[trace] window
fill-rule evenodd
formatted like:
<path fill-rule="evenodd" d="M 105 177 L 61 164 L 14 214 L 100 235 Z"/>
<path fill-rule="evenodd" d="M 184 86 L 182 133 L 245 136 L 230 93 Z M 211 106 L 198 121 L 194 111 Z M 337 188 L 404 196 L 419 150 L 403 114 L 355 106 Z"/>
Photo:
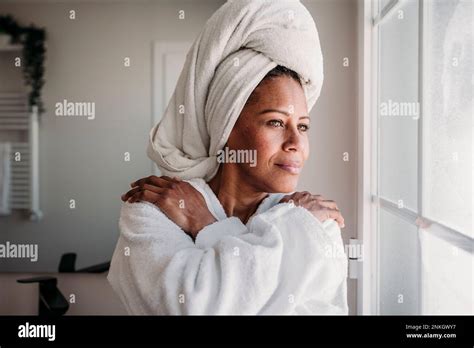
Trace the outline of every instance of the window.
<path fill-rule="evenodd" d="M 377 314 L 474 314 L 473 301 L 473 175 L 473 116 L 472 103 L 473 63 L 472 0 L 373 0 L 373 46 L 375 65 L 373 123 L 376 129 L 372 143 L 376 170 L 373 198 L 376 214 L 375 234 Z"/>

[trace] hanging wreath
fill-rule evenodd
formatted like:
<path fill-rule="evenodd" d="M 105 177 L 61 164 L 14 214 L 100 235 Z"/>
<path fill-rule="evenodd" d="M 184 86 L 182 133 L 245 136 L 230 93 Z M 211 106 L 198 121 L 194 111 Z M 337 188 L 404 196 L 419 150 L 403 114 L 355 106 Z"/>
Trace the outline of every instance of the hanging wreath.
<path fill-rule="evenodd" d="M 11 15 L 0 15 L 0 33 L 8 34 L 11 38 L 10 44 L 21 44 L 23 48 L 22 53 L 22 61 L 23 73 L 26 84 L 31 88 L 29 95 L 29 103 L 30 107 L 37 105 L 40 113 L 45 112 L 41 98 L 41 91 L 44 84 L 44 63 L 46 50 L 45 46 L 46 34 L 45 30 L 32 25 L 25 27 L 20 26 Z"/>

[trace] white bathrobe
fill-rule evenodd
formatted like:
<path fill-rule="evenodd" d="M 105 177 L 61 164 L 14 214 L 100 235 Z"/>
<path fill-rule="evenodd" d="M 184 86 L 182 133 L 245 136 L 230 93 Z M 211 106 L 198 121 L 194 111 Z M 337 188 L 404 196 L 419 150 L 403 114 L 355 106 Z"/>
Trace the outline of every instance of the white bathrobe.
<path fill-rule="evenodd" d="M 287 203 L 277 203 L 285 194 L 271 194 L 263 200 L 255 213 L 245 225 L 237 217 L 228 217 L 213 191 L 203 179 L 186 180 L 204 196 L 208 208 L 218 221 L 201 229 L 195 241 L 165 215 L 153 204 L 147 202 L 123 204 L 119 223 L 120 235 L 112 260 L 108 276 L 108 280 L 130 314 L 159 315 L 204 314 L 242 314 L 246 315 L 265 314 L 348 314 L 346 282 L 347 272 L 347 260 L 342 243 L 341 232 L 336 222 L 331 219 L 322 223 L 304 208 Z"/>

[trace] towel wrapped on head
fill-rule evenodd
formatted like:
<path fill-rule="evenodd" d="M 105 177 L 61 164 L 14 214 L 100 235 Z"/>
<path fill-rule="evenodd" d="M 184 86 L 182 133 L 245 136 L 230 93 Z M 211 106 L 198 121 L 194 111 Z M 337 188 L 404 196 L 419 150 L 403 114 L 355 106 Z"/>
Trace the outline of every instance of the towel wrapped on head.
<path fill-rule="evenodd" d="M 312 17 L 299 0 L 228 0 L 206 23 L 203 29 L 187 54 L 185 63 L 170 101 L 160 122 L 151 129 L 147 153 L 149 158 L 155 162 L 163 175 L 176 176 L 183 179 L 202 178 L 208 182 L 216 173 L 219 165 L 217 159 L 218 150 L 222 150 L 249 96 L 268 72 L 279 65 L 295 71 L 299 75 L 307 101 L 308 111 L 312 109 L 320 94 L 323 81 L 323 61 L 317 29 Z"/>

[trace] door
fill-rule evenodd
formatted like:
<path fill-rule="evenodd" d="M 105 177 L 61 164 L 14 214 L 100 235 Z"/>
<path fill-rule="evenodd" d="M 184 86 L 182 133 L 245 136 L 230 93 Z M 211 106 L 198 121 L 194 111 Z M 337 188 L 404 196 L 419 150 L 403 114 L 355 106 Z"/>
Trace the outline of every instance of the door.
<path fill-rule="evenodd" d="M 157 41 L 153 43 L 153 71 L 152 92 L 153 108 L 152 127 L 159 122 L 163 114 L 174 91 L 177 82 L 186 59 L 186 55 L 193 42 L 181 41 L 183 42 L 173 41 Z M 152 162 L 152 171 L 156 176 L 161 175 L 156 165 Z"/>

